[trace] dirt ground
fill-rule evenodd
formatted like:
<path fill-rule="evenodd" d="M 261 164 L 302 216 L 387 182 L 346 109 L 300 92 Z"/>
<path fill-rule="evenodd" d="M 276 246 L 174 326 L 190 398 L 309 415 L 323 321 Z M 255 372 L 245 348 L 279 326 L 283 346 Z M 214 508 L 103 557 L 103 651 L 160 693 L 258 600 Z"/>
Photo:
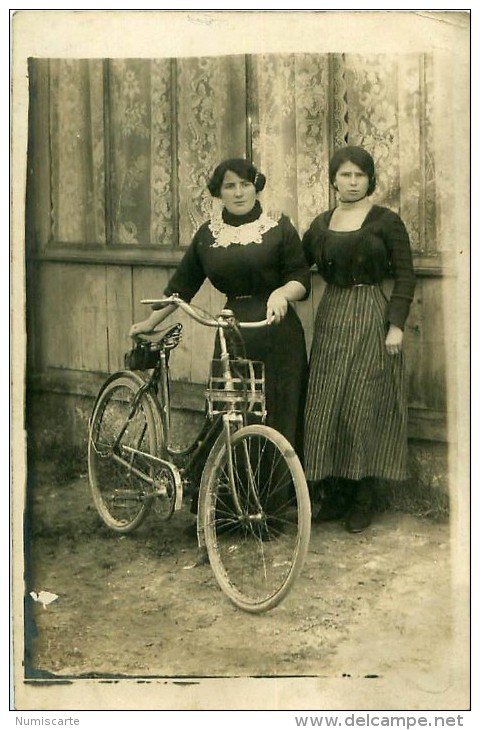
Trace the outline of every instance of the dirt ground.
<path fill-rule="evenodd" d="M 455 615 L 450 580 L 450 525 L 395 512 L 378 514 L 370 530 L 356 536 L 346 532 L 340 523 L 313 525 L 309 552 L 302 575 L 280 607 L 261 615 L 246 614 L 232 605 L 220 590 L 208 565 L 192 568 L 196 545 L 182 530 L 192 520 L 187 507 L 165 524 L 152 516 L 133 534 L 121 536 L 104 527 L 91 501 L 86 473 L 66 483 L 58 483 L 51 463 L 36 464 L 30 516 L 26 584 L 26 678 L 43 679 L 118 677 L 123 678 L 311 677 L 340 680 L 348 695 L 348 682 L 361 679 L 366 707 L 445 709 L 467 702 L 467 687 L 455 687 L 455 665 L 464 661 L 454 654 Z M 59 596 L 45 607 L 29 595 L 44 590 Z M 350 700 L 329 700 L 348 708 Z"/>

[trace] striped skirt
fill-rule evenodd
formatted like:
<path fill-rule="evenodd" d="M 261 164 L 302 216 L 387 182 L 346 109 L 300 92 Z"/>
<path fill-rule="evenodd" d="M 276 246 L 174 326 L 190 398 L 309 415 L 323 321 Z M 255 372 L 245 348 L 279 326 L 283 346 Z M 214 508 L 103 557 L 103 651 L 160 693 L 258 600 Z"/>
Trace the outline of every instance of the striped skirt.
<path fill-rule="evenodd" d="M 344 288 L 328 285 L 320 303 L 316 318 L 310 362 L 310 369 L 305 418 L 305 470 L 307 479 L 313 481 L 333 476 L 356 480 L 366 477 L 376 477 L 391 480 L 402 480 L 406 478 L 407 442 L 407 399 L 404 354 L 388 355 L 385 347 L 387 299 L 379 285 Z"/>

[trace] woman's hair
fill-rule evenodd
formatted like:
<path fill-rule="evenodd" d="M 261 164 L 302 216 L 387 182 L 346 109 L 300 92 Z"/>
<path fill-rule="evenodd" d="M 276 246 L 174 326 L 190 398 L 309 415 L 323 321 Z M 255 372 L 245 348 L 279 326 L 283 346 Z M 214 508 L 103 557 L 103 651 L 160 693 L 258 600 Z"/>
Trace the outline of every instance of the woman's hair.
<path fill-rule="evenodd" d="M 367 191 L 367 195 L 371 195 L 374 191 L 376 187 L 375 165 L 373 159 L 369 153 L 361 147 L 355 146 L 347 146 L 336 151 L 332 157 L 329 164 L 329 179 L 332 186 L 334 186 L 335 177 L 341 165 L 346 162 L 351 162 L 358 166 L 368 177 L 369 181 L 369 186 Z"/>
<path fill-rule="evenodd" d="M 264 189 L 266 181 L 266 177 L 248 160 L 241 158 L 233 158 L 221 162 L 215 169 L 207 185 L 210 194 L 214 197 L 220 197 L 220 192 L 224 177 L 227 171 L 235 172 L 240 178 L 248 181 L 254 184 L 257 193 Z"/>

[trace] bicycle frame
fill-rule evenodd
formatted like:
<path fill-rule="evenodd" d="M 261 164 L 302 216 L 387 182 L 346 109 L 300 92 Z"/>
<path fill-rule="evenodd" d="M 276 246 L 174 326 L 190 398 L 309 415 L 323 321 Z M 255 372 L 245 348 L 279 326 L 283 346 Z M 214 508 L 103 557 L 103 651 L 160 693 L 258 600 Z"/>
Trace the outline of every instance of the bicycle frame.
<path fill-rule="evenodd" d="M 183 497 L 183 482 L 188 480 L 188 474 L 194 471 L 201 454 L 202 444 L 214 435 L 216 442 L 222 432 L 228 455 L 229 475 L 233 501 L 236 508 L 240 514 L 241 509 L 235 486 L 235 477 L 231 449 L 231 433 L 246 424 L 246 417 L 235 409 L 234 400 L 227 400 L 227 410 L 212 417 L 206 414 L 203 426 L 193 441 L 185 449 L 174 449 L 170 443 L 171 413 L 169 351 L 160 339 L 159 359 L 147 381 L 142 379 L 126 422 L 118 435 L 114 448 L 114 458 L 151 486 L 155 484 L 155 479 L 132 464 L 136 453 L 154 468 L 160 466 L 169 469 L 175 485 L 175 511 L 181 510 Z M 146 392 L 152 398 L 156 411 L 160 418 L 164 436 L 166 454 L 174 459 L 189 458 L 180 471 L 177 465 L 172 461 L 140 451 L 130 447 L 122 447 L 132 454 L 129 464 L 115 448 L 120 442 L 130 420 L 138 410 L 142 397 Z M 217 328 L 220 345 L 220 361 L 225 387 L 224 392 L 227 397 L 235 388 L 234 384 L 235 380 L 231 370 L 231 360 L 224 331 L 235 322 L 233 315 L 229 310 L 224 310 L 217 319 L 202 316 L 184 302 L 174 295 L 161 301 L 165 303 L 176 303 L 199 323 Z M 217 433 L 220 420 L 222 425 L 221 432 Z"/>
<path fill-rule="evenodd" d="M 265 364 L 237 356 L 236 342 L 226 338 L 227 328 L 241 326 L 227 310 L 215 319 L 175 297 L 157 301 L 161 305 L 176 304 L 202 324 L 217 328 L 219 359 L 212 359 L 206 392 L 205 424 L 193 442 L 185 448 L 177 449 L 170 443 L 171 409 L 169 379 L 169 353 L 179 342 L 181 324 L 147 336 L 125 358 L 126 368 L 107 379 L 98 395 L 90 423 L 88 453 L 89 481 L 95 505 L 106 526 L 125 535 L 140 526 L 152 507 L 160 519 L 167 520 L 182 506 L 183 486 L 190 480 L 199 488 L 196 526 L 198 550 L 195 565 L 209 562 L 220 587 L 236 606 L 256 614 L 274 607 L 286 596 L 303 565 L 308 549 L 311 515 L 308 488 L 300 462 L 291 445 L 283 435 L 265 423 Z"/>

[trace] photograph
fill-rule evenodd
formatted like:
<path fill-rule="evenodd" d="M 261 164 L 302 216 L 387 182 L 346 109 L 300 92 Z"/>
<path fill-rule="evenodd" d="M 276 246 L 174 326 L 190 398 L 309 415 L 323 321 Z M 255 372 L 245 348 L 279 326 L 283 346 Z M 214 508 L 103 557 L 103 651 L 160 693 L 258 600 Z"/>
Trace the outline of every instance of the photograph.
<path fill-rule="evenodd" d="M 303 712 L 467 712 L 470 708 L 470 54 L 469 10 L 17 10 L 11 17 L 11 328 L 11 369 L 12 707 L 16 710 L 281 710 Z"/>

